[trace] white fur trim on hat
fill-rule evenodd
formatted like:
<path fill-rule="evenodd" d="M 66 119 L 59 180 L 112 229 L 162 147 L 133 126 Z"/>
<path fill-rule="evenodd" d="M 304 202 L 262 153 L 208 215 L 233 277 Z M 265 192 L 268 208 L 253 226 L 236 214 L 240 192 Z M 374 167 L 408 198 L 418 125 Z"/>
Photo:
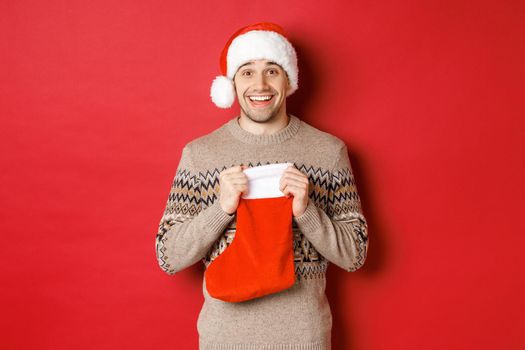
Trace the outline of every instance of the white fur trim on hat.
<path fill-rule="evenodd" d="M 235 100 L 236 95 L 234 85 L 232 80 L 225 76 L 217 76 L 212 83 L 210 94 L 212 100 L 218 107 L 223 108 L 230 108 Z"/>

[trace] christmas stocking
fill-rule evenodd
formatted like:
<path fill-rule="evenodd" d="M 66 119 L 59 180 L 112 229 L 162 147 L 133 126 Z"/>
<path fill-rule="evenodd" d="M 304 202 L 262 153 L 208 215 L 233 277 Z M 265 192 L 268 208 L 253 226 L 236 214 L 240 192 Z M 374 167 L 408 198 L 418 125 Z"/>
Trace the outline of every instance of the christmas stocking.
<path fill-rule="evenodd" d="M 236 214 L 237 218 L 236 231 L 233 241 L 207 268 L 205 272 L 206 289 L 212 297 L 230 302 L 236 302 L 245 301 L 281 291 L 294 285 L 295 281 L 292 224 L 292 207 L 293 195 L 287 198 L 279 189 L 279 182 L 283 172 L 292 163 L 280 163 L 249 168 L 244 171 L 248 178 L 248 192 L 241 196 Z"/>

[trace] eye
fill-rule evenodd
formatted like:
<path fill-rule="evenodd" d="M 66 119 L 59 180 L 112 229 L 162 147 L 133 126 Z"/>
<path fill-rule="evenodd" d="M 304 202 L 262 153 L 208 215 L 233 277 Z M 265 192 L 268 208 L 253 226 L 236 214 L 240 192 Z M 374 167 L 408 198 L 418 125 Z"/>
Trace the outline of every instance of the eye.
<path fill-rule="evenodd" d="M 251 74 L 251 72 L 247 70 L 246 70 L 242 72 L 242 75 L 245 76 L 250 76 Z"/>
<path fill-rule="evenodd" d="M 270 74 L 274 75 L 278 73 L 276 69 L 270 69 L 269 72 Z"/>

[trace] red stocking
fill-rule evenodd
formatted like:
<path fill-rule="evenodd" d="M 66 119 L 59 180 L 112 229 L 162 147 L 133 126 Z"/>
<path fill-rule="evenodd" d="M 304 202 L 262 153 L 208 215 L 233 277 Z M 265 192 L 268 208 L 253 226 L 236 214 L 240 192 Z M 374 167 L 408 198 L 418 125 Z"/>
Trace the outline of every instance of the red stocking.
<path fill-rule="evenodd" d="M 292 224 L 292 206 L 293 196 L 287 197 L 278 189 L 279 181 L 283 170 L 291 163 L 283 163 L 250 168 L 245 170 L 249 180 L 249 192 L 241 198 L 237 210 L 236 232 L 232 242 L 208 267 L 205 273 L 207 291 L 212 297 L 230 302 L 238 302 L 260 297 L 281 291 L 294 285 L 295 281 Z"/>

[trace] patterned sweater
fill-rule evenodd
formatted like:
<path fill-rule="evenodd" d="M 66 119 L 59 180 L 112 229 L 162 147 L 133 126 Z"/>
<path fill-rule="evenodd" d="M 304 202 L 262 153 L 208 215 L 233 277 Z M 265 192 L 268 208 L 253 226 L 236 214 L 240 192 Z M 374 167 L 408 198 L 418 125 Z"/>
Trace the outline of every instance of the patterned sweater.
<path fill-rule="evenodd" d="M 294 259 L 296 282 L 293 287 L 267 296 L 238 303 L 225 302 L 210 296 L 207 292 L 204 277 L 202 287 L 204 302 L 197 321 L 200 349 L 242 350 L 271 349 L 317 350 L 331 349 L 332 314 L 325 292 L 327 267 L 330 262 L 349 272 L 359 269 L 365 263 L 368 247 L 368 231 L 345 143 L 338 138 L 313 127 L 291 114 L 287 127 L 269 135 L 255 135 L 241 128 L 237 116 L 210 133 L 195 139 L 184 146 L 155 241 L 156 255 L 160 268 L 171 276 L 201 260 L 206 267 L 232 244 L 236 230 L 236 217 L 223 211 L 219 203 L 219 173 L 232 166 L 244 164 L 252 166 L 286 162 L 291 162 L 310 179 L 309 200 L 305 213 L 292 219 Z"/>

